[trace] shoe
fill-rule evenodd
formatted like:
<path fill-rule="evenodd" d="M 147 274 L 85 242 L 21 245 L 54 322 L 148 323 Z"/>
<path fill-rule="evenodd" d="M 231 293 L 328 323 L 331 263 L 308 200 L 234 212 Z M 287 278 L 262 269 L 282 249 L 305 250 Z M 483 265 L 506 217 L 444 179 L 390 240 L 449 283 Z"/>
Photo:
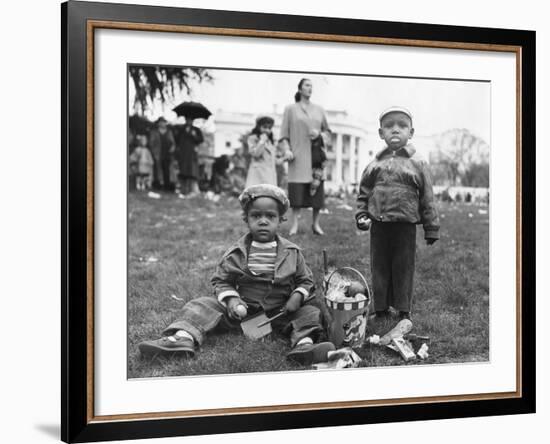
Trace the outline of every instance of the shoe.
<path fill-rule="evenodd" d="M 308 343 L 295 346 L 287 355 L 287 359 L 297 362 L 303 365 L 309 365 L 322 362 L 327 362 L 327 352 L 335 350 L 335 346 L 330 342 L 322 342 L 320 343 L 312 344 Z"/>
<path fill-rule="evenodd" d="M 195 353 L 194 341 L 190 338 L 171 336 L 166 336 L 159 339 L 141 342 L 138 346 L 140 352 L 144 355 L 173 354 L 184 354 L 190 357 L 193 357 Z"/>
<path fill-rule="evenodd" d="M 375 312 L 377 320 L 378 319 L 385 319 L 389 317 L 390 315 L 390 314 L 389 310 L 380 310 Z"/>
<path fill-rule="evenodd" d="M 324 236 L 323 235 L 325 234 L 323 230 L 319 227 L 320 228 L 314 228 L 316 227 L 312 226 L 312 231 L 314 235 Z"/>
<path fill-rule="evenodd" d="M 400 311 L 399 314 L 399 319 L 401 320 L 406 319 L 410 320 L 410 312 L 406 311 Z"/>

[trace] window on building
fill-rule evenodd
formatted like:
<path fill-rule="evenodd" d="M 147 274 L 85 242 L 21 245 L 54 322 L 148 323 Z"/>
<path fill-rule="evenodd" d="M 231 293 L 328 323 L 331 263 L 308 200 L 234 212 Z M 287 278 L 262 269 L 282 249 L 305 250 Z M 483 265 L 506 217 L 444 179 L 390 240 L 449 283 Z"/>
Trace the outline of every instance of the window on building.
<path fill-rule="evenodd" d="M 227 148 L 231 148 L 231 141 L 226 141 L 225 143 L 225 147 Z"/>
<path fill-rule="evenodd" d="M 348 183 L 350 182 L 350 168 L 349 161 L 344 161 L 342 165 L 342 178 L 343 182 L 347 184 Z"/>
<path fill-rule="evenodd" d="M 327 152 L 329 152 L 333 153 L 335 150 L 337 138 L 337 134 L 333 132 L 331 134 L 331 142 L 330 146 L 327 147 Z"/>

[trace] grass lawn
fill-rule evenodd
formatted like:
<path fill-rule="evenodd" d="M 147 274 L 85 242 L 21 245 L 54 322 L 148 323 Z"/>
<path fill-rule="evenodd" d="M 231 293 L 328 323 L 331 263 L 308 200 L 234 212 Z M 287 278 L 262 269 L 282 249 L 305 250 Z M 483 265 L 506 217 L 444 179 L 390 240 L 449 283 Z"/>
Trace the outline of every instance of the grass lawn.
<path fill-rule="evenodd" d="M 277 336 L 254 342 L 237 333 L 211 335 L 193 359 L 170 357 L 143 358 L 136 345 L 143 340 L 156 339 L 167 325 L 177 318 L 182 304 L 195 297 L 212 294 L 210 277 L 218 260 L 226 249 L 246 231 L 237 200 L 222 197 L 217 203 L 203 198 L 180 199 L 172 194 L 163 194 L 161 199 L 151 199 L 146 194 L 130 193 L 129 198 L 128 305 L 128 378 L 298 370 L 304 368 L 285 360 L 288 344 L 284 337 Z M 489 219 L 487 206 L 441 203 L 441 240 L 429 248 L 425 244 L 421 227 L 417 231 L 418 240 L 413 311 L 413 333 L 430 336 L 429 357 L 426 361 L 417 360 L 407 365 L 487 361 L 489 357 Z M 301 232 L 291 240 L 300 246 L 320 288 L 322 280 L 322 249 L 327 249 L 330 265 L 354 267 L 361 271 L 370 283 L 369 234 L 355 230 L 352 211 L 339 200 L 327 199 L 328 214 L 324 214 L 321 221 L 327 235 L 323 237 L 312 236 L 310 211 L 303 211 Z M 359 350 L 364 366 L 406 365 L 398 354 L 386 348 L 368 345 Z M 369 321 L 368 334 L 382 335 L 396 324 L 395 318 L 384 321 Z M 281 235 L 286 236 L 289 224 L 284 222 Z M 317 303 L 322 306 L 319 292 Z"/>

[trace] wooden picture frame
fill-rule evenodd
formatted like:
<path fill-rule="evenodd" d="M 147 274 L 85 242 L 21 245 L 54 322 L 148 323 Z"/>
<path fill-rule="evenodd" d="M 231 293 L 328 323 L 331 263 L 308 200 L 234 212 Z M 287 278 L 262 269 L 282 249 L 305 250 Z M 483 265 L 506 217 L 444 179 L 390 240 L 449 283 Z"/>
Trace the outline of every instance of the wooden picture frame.
<path fill-rule="evenodd" d="M 535 412 L 535 90 L 535 32 L 527 31 L 282 15 L 70 1 L 62 4 L 62 271 L 62 402 L 61 433 L 64 442 L 82 442 L 283 429 L 527 413 Z M 414 398 L 278 405 L 246 408 L 213 409 L 156 413 L 139 412 L 135 414 L 98 416 L 94 414 L 94 210 L 97 175 L 94 166 L 94 34 L 99 28 L 144 32 L 154 31 L 170 33 L 283 39 L 290 44 L 297 40 L 378 45 L 391 45 L 416 48 L 463 49 L 478 51 L 512 53 L 516 58 L 516 166 L 516 215 L 516 251 L 517 286 L 516 291 L 516 390 L 507 392 Z"/>

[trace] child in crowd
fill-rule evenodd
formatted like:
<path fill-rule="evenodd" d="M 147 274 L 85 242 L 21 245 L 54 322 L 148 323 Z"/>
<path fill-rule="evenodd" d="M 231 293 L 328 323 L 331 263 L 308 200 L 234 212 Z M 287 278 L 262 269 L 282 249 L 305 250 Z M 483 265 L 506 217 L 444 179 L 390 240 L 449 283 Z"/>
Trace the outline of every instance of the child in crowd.
<path fill-rule="evenodd" d="M 379 118 L 380 124 L 379 135 L 387 145 L 366 168 L 362 175 L 358 197 L 358 211 L 355 216 L 357 227 L 361 230 L 371 229 L 371 264 L 373 280 L 374 304 L 377 317 L 386 317 L 390 306 L 399 311 L 400 318 L 410 318 L 412 301 L 416 243 L 416 224 L 422 224 L 427 245 L 431 245 L 439 239 L 439 217 L 434 202 L 432 182 L 427 163 L 416 152 L 415 148 L 409 142 L 414 133 L 411 113 L 407 109 L 400 107 L 393 107 L 383 111 Z"/>
<path fill-rule="evenodd" d="M 136 172 L 136 190 L 147 190 L 151 189 L 153 178 L 153 172 L 154 160 L 152 155 L 147 146 L 147 136 L 142 134 L 137 137 L 138 141 L 138 145 L 134 150 L 130 156 L 130 163 Z"/>
<path fill-rule="evenodd" d="M 262 184 L 246 188 L 239 198 L 248 232 L 222 256 L 211 281 L 214 287 L 215 297 L 199 297 L 188 302 L 182 309 L 180 317 L 165 329 L 160 339 L 142 342 L 138 346 L 142 354 L 156 355 L 177 353 L 194 356 L 196 346 L 204 342 L 206 334 L 215 330 L 240 330 L 240 321 L 245 317 L 264 310 L 269 317 L 284 310 L 286 314 L 272 323 L 273 330 L 279 330 L 290 337 L 291 350 L 286 357 L 305 365 L 327 360 L 327 351 L 335 350 L 331 342 L 320 342 L 323 335 L 320 310 L 315 306 L 303 303 L 313 287 L 312 273 L 305 262 L 299 247 L 278 235 L 279 228 L 289 204 L 286 194 L 277 186 Z"/>
<path fill-rule="evenodd" d="M 248 148 L 250 156 L 250 163 L 246 180 L 246 186 L 261 184 L 266 184 L 277 185 L 277 180 L 275 164 L 276 153 L 272 131 L 274 120 L 268 116 L 261 116 L 256 120 L 256 124 L 247 140 Z"/>

